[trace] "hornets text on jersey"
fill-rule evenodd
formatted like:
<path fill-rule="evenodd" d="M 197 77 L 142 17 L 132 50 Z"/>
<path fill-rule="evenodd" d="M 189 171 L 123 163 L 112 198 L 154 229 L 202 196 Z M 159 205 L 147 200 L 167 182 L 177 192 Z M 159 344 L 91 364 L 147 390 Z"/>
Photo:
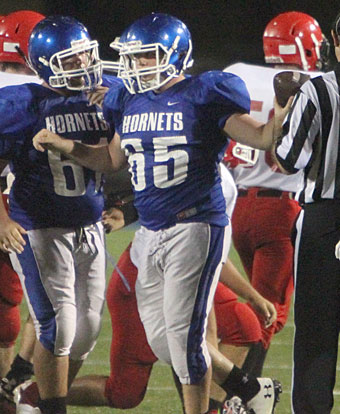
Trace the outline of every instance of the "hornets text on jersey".
<path fill-rule="evenodd" d="M 218 172 L 218 165 L 224 153 L 227 139 L 222 130 L 227 118 L 234 113 L 248 113 L 250 109 L 249 95 L 243 82 L 238 76 L 218 71 L 210 71 L 197 76 L 190 76 L 160 94 L 151 91 L 140 94 L 131 95 L 124 86 L 111 88 L 104 98 L 103 110 L 105 118 L 110 125 L 115 127 L 121 139 L 121 145 L 128 158 L 135 195 L 135 205 L 138 211 L 140 223 L 151 230 L 156 230 L 170 227 L 179 222 L 203 222 L 223 226 L 229 222 L 225 214 L 226 208 Z"/>

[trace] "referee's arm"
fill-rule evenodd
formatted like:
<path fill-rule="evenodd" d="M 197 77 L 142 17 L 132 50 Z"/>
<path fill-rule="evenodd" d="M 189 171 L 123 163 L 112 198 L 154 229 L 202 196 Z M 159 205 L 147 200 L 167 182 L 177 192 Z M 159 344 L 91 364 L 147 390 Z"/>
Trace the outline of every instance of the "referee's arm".
<path fill-rule="evenodd" d="M 319 123 L 316 116 L 317 107 L 305 92 L 311 87 L 312 83 L 309 81 L 304 84 L 302 88 L 304 92 L 300 90 L 295 97 L 291 109 L 282 126 L 281 134 L 278 139 L 274 140 L 272 148 L 272 156 L 275 162 L 282 172 L 288 175 L 297 173 L 299 170 L 304 169 L 310 160 L 312 155 L 313 149 L 312 145 L 319 129 Z"/>
<path fill-rule="evenodd" d="M 285 120 L 281 123 L 281 127 L 279 129 L 276 125 L 276 133 L 273 137 L 273 141 L 271 149 L 271 156 L 274 162 L 278 167 L 283 174 L 290 175 L 295 173 L 299 170 L 293 168 L 289 163 L 278 154 L 277 150 L 278 146 L 282 144 L 283 137 L 289 134 L 290 126 L 290 122 L 296 103 L 299 93 L 294 96 L 294 102 L 293 100 L 293 96 L 291 96 L 286 106 L 290 108 L 287 116 Z M 275 97 L 275 111 L 279 105 Z M 275 119 L 275 124 L 278 125 L 277 119 Z M 275 114 L 275 118 L 276 118 L 276 112 Z"/>

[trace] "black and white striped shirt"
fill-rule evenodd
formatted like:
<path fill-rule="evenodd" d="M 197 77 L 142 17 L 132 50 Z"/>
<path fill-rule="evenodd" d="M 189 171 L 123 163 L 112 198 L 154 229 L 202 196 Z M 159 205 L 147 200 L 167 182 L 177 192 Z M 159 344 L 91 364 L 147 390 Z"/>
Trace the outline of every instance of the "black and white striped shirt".
<path fill-rule="evenodd" d="M 294 173 L 304 168 L 304 186 L 298 197 L 300 203 L 309 203 L 326 199 L 340 199 L 340 97 L 339 93 L 340 79 L 340 63 L 335 70 L 314 78 L 304 84 L 294 100 L 291 111 L 286 120 L 283 127 L 283 136 L 277 144 L 276 149 L 277 159 L 285 170 L 290 173 Z"/>

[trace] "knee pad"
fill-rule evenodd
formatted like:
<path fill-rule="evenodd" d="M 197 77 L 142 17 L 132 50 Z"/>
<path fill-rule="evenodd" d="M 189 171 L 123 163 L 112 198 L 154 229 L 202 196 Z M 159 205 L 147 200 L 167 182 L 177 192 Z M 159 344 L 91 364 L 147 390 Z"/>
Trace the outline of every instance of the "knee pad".
<path fill-rule="evenodd" d="M 161 335 L 158 337 L 153 337 L 153 339 L 148 339 L 148 342 L 153 353 L 158 359 L 167 364 L 172 365 L 170 352 L 166 335 L 164 334 L 165 335 Z"/>
<path fill-rule="evenodd" d="M 1 322 L 0 327 L 0 343 L 2 347 L 9 347 L 13 346 L 19 334 L 20 330 L 20 310 L 18 306 L 14 306 L 4 301 L 0 298 L 0 318 Z"/>
<path fill-rule="evenodd" d="M 86 359 L 88 355 L 93 349 L 95 345 L 100 331 L 101 325 L 101 313 L 95 312 L 94 310 L 88 309 L 86 313 L 77 318 L 77 323 L 76 333 L 70 351 L 70 358 L 76 360 L 82 360 Z"/>
<path fill-rule="evenodd" d="M 56 356 L 64 356 L 69 355 L 72 360 L 84 360 L 94 347 L 100 331 L 101 323 L 101 312 L 96 311 L 89 309 L 83 312 L 75 307 L 73 304 L 63 304 L 56 312 L 50 311 L 44 315 L 40 315 L 39 320 L 35 322 L 36 331 L 39 335 L 38 338 L 41 343 Z"/>
<path fill-rule="evenodd" d="M 245 304 L 235 301 L 225 303 L 215 304 L 215 309 L 216 315 L 218 336 L 222 343 L 231 345 L 240 346 L 249 345 L 249 344 L 258 342 L 261 338 L 261 325 L 254 311 Z"/>

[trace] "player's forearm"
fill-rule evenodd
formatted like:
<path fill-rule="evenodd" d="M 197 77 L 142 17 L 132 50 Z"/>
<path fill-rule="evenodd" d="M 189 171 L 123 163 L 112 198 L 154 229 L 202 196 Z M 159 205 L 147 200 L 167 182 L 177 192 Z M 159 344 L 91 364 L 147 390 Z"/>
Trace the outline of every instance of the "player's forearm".
<path fill-rule="evenodd" d="M 125 160 L 124 155 L 119 149 L 111 154 L 107 145 L 88 145 L 63 138 L 56 134 L 46 129 L 43 129 L 37 133 L 33 139 L 33 144 L 36 150 L 43 152 L 46 150 L 61 153 L 77 162 L 83 166 L 96 171 L 105 172 L 109 172 L 120 169 L 124 163 Z"/>
<path fill-rule="evenodd" d="M 106 173 L 119 169 L 118 166 L 115 166 L 108 150 L 108 145 L 98 146 L 93 146 L 71 141 L 73 145 L 67 147 L 71 150 L 68 152 L 62 152 L 66 155 L 74 160 L 81 165 L 90 169 L 101 172 Z"/>
<path fill-rule="evenodd" d="M 275 117 L 277 118 L 273 118 L 261 127 L 260 126 L 260 130 L 261 140 L 265 148 L 262 148 L 268 151 L 272 150 L 274 144 L 280 136 L 281 135 L 283 118 L 282 115 L 280 116 Z"/>
<path fill-rule="evenodd" d="M 282 126 L 285 119 L 290 109 L 294 97 L 291 96 L 284 107 L 280 106 L 275 97 L 274 104 L 274 116 L 265 124 L 260 127 L 261 133 L 261 138 L 262 142 L 265 147 L 264 150 L 271 151 L 273 147 L 281 135 L 282 131 Z"/>
<path fill-rule="evenodd" d="M 220 281 L 228 287 L 235 293 L 239 296 L 246 300 L 251 302 L 256 301 L 259 297 L 258 292 L 252 287 L 248 281 L 244 279 L 230 260 L 229 258 L 222 269 L 220 276 Z"/>
<path fill-rule="evenodd" d="M 125 155 L 118 145 L 116 145 L 111 152 L 108 145 L 89 145 L 77 142 L 66 140 L 65 147 L 61 147 L 60 152 L 63 152 L 67 156 L 71 158 L 81 165 L 95 171 L 106 173 L 110 173 L 113 171 L 118 171 L 126 165 L 126 159 Z"/>
<path fill-rule="evenodd" d="M 48 146 L 48 149 L 56 150 L 61 153 L 72 159 L 81 165 L 88 168 L 96 171 L 105 172 L 110 172 L 113 168 L 110 155 L 106 145 L 100 146 L 92 146 L 70 140 L 60 138 L 54 145 L 53 143 L 53 149 Z"/>
<path fill-rule="evenodd" d="M 271 148 L 273 140 L 274 124 L 273 119 L 266 124 L 257 121 L 247 114 L 243 114 L 235 113 L 226 122 L 224 130 L 231 138 L 240 143 L 248 146 L 262 150 L 268 150 Z"/>
<path fill-rule="evenodd" d="M 275 119 L 274 117 L 265 124 L 260 124 L 254 127 L 256 131 L 252 138 L 251 131 L 249 137 L 252 142 L 255 138 L 255 145 L 248 145 L 262 150 L 269 151 L 272 149 L 274 142 L 276 142 L 281 133 L 283 120 L 282 116 L 277 116 Z"/>
<path fill-rule="evenodd" d="M 229 137 L 240 143 L 257 149 L 269 151 L 272 148 L 273 144 L 281 134 L 282 124 L 290 108 L 292 102 L 292 98 L 290 98 L 287 104 L 284 108 L 279 106 L 275 100 L 275 116 L 265 124 L 256 120 L 247 114 L 235 113 L 228 118 L 224 126 L 224 132 L 226 132 Z"/>

